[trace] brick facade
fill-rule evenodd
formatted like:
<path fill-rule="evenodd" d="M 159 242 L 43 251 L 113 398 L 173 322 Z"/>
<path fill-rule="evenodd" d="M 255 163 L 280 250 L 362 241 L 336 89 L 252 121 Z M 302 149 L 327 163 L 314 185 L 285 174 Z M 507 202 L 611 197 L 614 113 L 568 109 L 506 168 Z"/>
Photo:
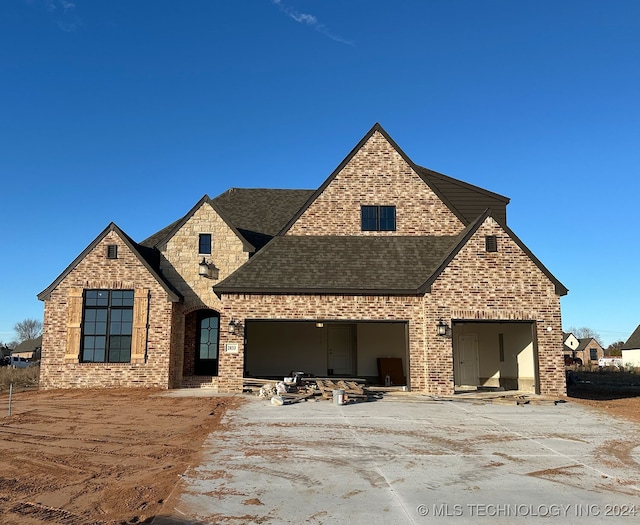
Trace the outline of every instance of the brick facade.
<path fill-rule="evenodd" d="M 111 231 L 103 238 L 56 287 L 45 302 L 43 344 L 41 364 L 40 387 L 44 389 L 84 387 L 130 387 L 139 386 L 169 388 L 174 386 L 170 375 L 172 322 L 173 303 L 168 300 L 167 293 L 132 252 L 117 233 Z M 145 289 L 149 291 L 148 322 L 145 359 L 137 363 L 79 363 L 79 348 L 68 348 L 68 323 L 70 291 L 75 289 Z M 106 253 L 108 245 L 118 245 L 118 259 L 107 259 Z"/>
<path fill-rule="evenodd" d="M 350 160 L 289 230 L 286 235 L 457 235 L 465 226 L 422 180 L 402 157 L 380 133 L 376 132 Z M 397 227 L 396 232 L 383 232 L 361 231 L 360 214 L 361 205 L 396 205 Z"/>
<path fill-rule="evenodd" d="M 425 317 L 427 324 L 434 324 L 441 318 L 448 320 L 450 324 L 453 320 L 530 321 L 535 323 L 537 337 L 538 389 L 540 393 L 550 395 L 564 395 L 566 391 L 562 351 L 562 336 L 559 298 L 553 285 L 547 277 L 490 216 L 448 265 L 433 285 L 427 301 Z M 429 363 L 437 362 L 440 366 L 430 371 L 429 381 L 441 385 L 446 385 L 450 379 L 453 365 L 449 348 L 453 342 L 440 341 L 436 347 L 430 347 L 427 352 Z M 485 252 L 485 239 L 486 235 L 496 235 L 498 244 L 498 252 Z M 447 351 L 441 347 L 446 344 Z"/>
<path fill-rule="evenodd" d="M 455 322 L 474 321 L 500 322 L 518 321 L 532 324 L 536 389 L 542 394 L 563 395 L 565 390 L 559 293 L 551 279 L 496 220 L 488 216 L 447 264 L 425 294 L 405 295 L 284 294 L 230 293 L 217 297 L 212 288 L 249 260 L 248 245 L 205 198 L 186 217 L 168 239 L 156 246 L 160 257 L 159 272 L 181 296 L 179 303 L 130 249 L 122 237 L 112 230 L 94 246 L 46 293 L 41 375 L 42 388 L 149 386 L 168 388 L 198 384 L 215 388 L 222 392 L 241 392 L 244 369 L 245 340 L 241 333 L 231 334 L 225 329 L 232 318 L 245 324 L 249 320 L 324 320 L 328 322 L 393 321 L 407 323 L 408 374 L 411 390 L 437 395 L 451 395 L 454 391 L 454 342 L 451 331 L 445 338 L 437 335 L 435 326 L 442 318 L 450 328 Z M 291 226 L 284 235 L 316 235 L 443 236 L 458 235 L 467 227 L 417 174 L 401 153 L 378 131 L 373 131 Z M 149 300 L 144 359 L 138 353 L 131 363 L 105 364 L 79 363 L 74 336 L 80 328 L 70 322 L 74 294 L 92 288 L 143 290 Z M 220 313 L 219 370 L 218 377 L 194 378 L 197 314 L 204 308 Z M 361 232 L 360 209 L 362 205 L 396 205 L 396 232 Z M 212 234 L 212 254 L 198 254 L 198 238 L 200 233 Z M 498 251 L 486 251 L 485 236 L 497 236 Z M 203 256 L 213 273 L 208 277 L 200 276 L 198 272 Z M 106 258 L 106 245 L 118 245 L 118 260 Z M 226 343 L 237 343 L 238 353 L 227 351 Z"/>

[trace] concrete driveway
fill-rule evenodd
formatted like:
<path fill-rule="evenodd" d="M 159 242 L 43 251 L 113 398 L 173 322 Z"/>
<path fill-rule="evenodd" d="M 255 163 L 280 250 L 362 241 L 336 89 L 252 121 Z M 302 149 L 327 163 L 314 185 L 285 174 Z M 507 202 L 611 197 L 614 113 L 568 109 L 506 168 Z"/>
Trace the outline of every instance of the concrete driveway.
<path fill-rule="evenodd" d="M 167 509 L 176 520 L 156 523 L 276 523 L 347 524 L 502 523 L 640 523 L 640 426 L 610 417 L 572 403 L 497 404 L 478 400 L 435 400 L 425 396 L 411 395 L 336 407 L 329 400 L 276 406 L 252 396 L 242 408 L 226 416 L 226 429 L 207 438 L 202 463 L 186 471 L 182 495 Z"/>

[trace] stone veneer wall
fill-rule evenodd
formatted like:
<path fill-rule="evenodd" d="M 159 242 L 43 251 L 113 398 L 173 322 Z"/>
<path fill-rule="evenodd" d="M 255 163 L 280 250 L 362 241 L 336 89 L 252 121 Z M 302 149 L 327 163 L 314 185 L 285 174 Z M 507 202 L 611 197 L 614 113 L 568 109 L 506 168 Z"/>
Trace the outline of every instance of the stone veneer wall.
<path fill-rule="evenodd" d="M 161 271 L 184 297 L 184 313 L 199 308 L 209 308 L 221 312 L 221 302 L 211 288 L 248 260 L 249 253 L 244 251 L 243 243 L 209 204 L 204 202 L 165 245 L 159 247 L 161 254 Z M 212 235 L 212 253 L 208 255 L 198 254 L 199 233 L 208 233 Z M 218 270 L 217 278 L 202 277 L 198 273 L 200 263 L 203 257 Z"/>
<path fill-rule="evenodd" d="M 165 291 L 115 232 L 111 230 L 52 292 L 49 298 L 45 300 L 44 325 L 40 379 L 40 389 L 85 387 L 131 387 L 136 386 L 169 388 L 171 384 L 170 373 L 170 345 L 173 307 Z M 136 289 L 143 288 L 149 290 L 149 305 L 147 351 L 146 361 L 139 363 L 79 363 L 77 354 L 74 359 L 65 359 L 67 340 L 68 302 L 69 291 L 74 288 L 89 289 Z M 107 245 L 118 245 L 118 259 L 112 260 L 106 258 Z"/>
<path fill-rule="evenodd" d="M 388 142 L 381 133 L 376 132 L 354 156 L 288 231 L 286 235 L 457 235 L 465 227 L 460 221 Z M 361 231 L 360 205 L 396 205 L 396 230 L 392 232 Z"/>
<path fill-rule="evenodd" d="M 161 271 L 174 285 L 184 297 L 183 304 L 175 307 L 174 326 L 175 336 L 171 346 L 176 361 L 171 371 L 172 383 L 177 387 L 183 384 L 183 378 L 194 374 L 196 315 L 198 309 L 210 309 L 222 312 L 222 302 L 213 291 L 213 286 L 225 278 L 248 260 L 249 255 L 240 239 L 208 202 L 204 202 L 171 238 L 165 245 L 159 247 L 161 254 Z M 198 253 L 199 233 L 209 233 L 212 237 L 212 251 L 211 255 Z M 203 259 L 218 271 L 217 279 L 199 276 L 199 264 Z M 228 325 L 228 318 L 224 324 L 221 318 L 221 328 Z M 214 387 L 218 380 L 214 378 L 211 383 Z"/>

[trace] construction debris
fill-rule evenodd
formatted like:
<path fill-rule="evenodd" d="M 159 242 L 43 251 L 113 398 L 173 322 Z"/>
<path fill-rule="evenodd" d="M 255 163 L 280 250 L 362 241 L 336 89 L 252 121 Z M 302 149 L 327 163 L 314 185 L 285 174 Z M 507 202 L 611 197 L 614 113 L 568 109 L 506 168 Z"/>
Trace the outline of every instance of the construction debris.
<path fill-rule="evenodd" d="M 244 390 L 252 393 L 257 385 L 261 384 L 258 391 L 258 397 L 271 400 L 271 404 L 279 406 L 286 404 L 291 404 L 303 401 L 328 400 L 334 400 L 334 391 L 342 391 L 341 404 L 345 404 L 363 401 L 381 397 L 381 392 L 372 392 L 364 386 L 364 380 L 349 378 L 342 379 L 336 378 L 314 378 L 306 375 L 302 372 L 296 372 L 282 381 L 269 382 L 265 383 L 264 380 L 246 379 L 244 383 Z"/>

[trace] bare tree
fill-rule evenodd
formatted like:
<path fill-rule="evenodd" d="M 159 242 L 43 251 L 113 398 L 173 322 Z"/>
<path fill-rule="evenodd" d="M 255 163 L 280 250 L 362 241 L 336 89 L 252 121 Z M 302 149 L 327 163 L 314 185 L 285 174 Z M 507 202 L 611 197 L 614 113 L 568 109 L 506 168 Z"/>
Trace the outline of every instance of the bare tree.
<path fill-rule="evenodd" d="M 592 338 L 596 340 L 602 347 L 603 345 L 602 340 L 600 334 L 594 330 L 587 327 L 583 327 L 579 328 L 572 327 L 564 331 L 571 333 L 577 338 L 580 339 Z"/>
<path fill-rule="evenodd" d="M 42 332 L 43 326 L 41 321 L 34 319 L 26 319 L 26 320 L 19 322 L 14 325 L 14 330 L 18 337 L 18 342 L 22 342 L 33 339 L 37 338 Z"/>

